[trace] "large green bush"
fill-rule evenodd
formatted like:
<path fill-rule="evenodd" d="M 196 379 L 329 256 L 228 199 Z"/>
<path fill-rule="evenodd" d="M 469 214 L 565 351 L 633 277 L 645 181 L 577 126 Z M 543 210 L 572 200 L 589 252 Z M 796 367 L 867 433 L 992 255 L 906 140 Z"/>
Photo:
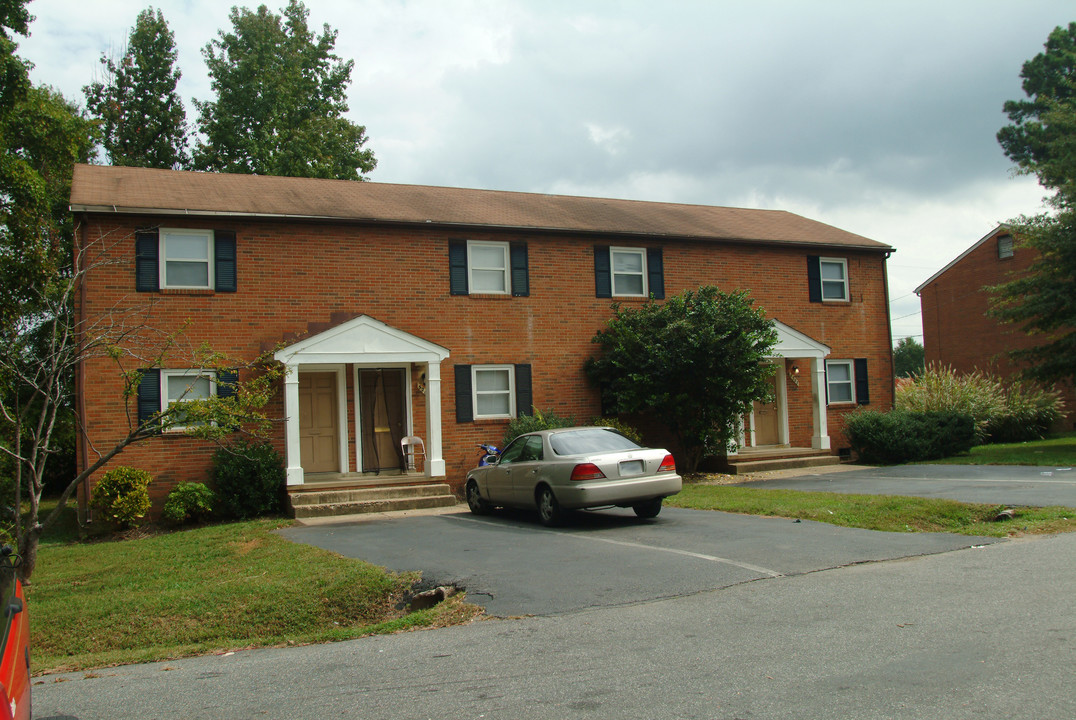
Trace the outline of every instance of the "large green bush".
<path fill-rule="evenodd" d="M 571 427 L 575 425 L 574 417 L 561 417 L 552 412 L 543 412 L 535 407 L 532 414 L 519 416 L 511 421 L 506 429 L 500 446 L 502 450 L 513 440 L 520 435 L 541 430 L 565 427 Z"/>
<path fill-rule="evenodd" d="M 285 466 L 281 455 L 268 443 L 241 439 L 217 450 L 214 457 L 213 477 L 219 513 L 228 518 L 245 519 L 276 513 L 281 510 L 286 482 Z"/>
<path fill-rule="evenodd" d="M 974 420 L 976 443 L 1021 441 L 1042 438 L 1062 415 L 1060 395 L 1029 383 L 1013 382 L 1007 383 L 992 375 L 978 371 L 964 374 L 957 374 L 952 368 L 932 366 L 911 382 L 897 386 L 896 408 L 916 412 L 947 411 L 970 415 Z"/>
<path fill-rule="evenodd" d="M 109 523 L 124 528 L 135 527 L 150 509 L 151 503 L 148 492 L 148 485 L 153 479 L 148 472 L 124 466 L 120 466 L 108 471 L 95 485 L 91 493 L 90 505 Z"/>
<path fill-rule="evenodd" d="M 973 420 L 969 415 L 947 411 L 915 412 L 897 409 L 887 413 L 876 411 L 859 411 L 846 416 L 845 433 L 860 462 L 872 464 L 892 464 L 937 459 L 966 452 L 974 445 L 975 431 Z"/>
<path fill-rule="evenodd" d="M 177 524 L 188 522 L 197 522 L 207 520 L 213 512 L 214 494 L 205 484 L 194 482 L 181 482 L 168 494 L 162 513 L 164 519 Z"/>

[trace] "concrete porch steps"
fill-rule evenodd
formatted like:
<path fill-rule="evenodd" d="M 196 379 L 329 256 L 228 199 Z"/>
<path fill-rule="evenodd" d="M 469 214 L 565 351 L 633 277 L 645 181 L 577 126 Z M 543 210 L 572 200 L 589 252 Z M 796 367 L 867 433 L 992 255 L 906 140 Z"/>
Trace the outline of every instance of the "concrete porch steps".
<path fill-rule="evenodd" d="M 762 457 L 728 458 L 726 472 L 733 475 L 741 475 L 756 472 L 765 472 L 777 470 L 794 469 L 839 465 L 841 461 L 839 457 L 828 453 L 785 457 Z"/>
<path fill-rule="evenodd" d="M 318 517 L 455 506 L 458 500 L 446 483 L 425 483 L 404 485 L 372 487 L 337 488 L 312 491 L 308 490 L 289 492 L 288 496 L 291 515 L 296 518 Z"/>

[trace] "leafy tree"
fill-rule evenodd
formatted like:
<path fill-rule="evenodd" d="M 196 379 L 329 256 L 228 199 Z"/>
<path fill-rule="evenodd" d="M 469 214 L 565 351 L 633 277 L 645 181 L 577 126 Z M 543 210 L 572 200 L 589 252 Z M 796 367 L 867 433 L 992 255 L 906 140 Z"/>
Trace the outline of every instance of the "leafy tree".
<path fill-rule="evenodd" d="M 725 452 L 736 436 L 739 418 L 750 411 L 753 401 L 767 398 L 772 366 L 765 362 L 778 338 L 773 324 L 743 291 L 726 294 L 711 285 L 677 295 L 662 303 L 650 301 L 637 310 L 614 305 L 614 316 L 592 340 L 602 348 L 599 356 L 586 362 L 587 375 L 602 391 L 603 403 L 619 412 L 649 414 L 667 426 L 684 449 L 685 470 L 693 473 L 704 456 Z"/>
<path fill-rule="evenodd" d="M 1031 348 L 1011 351 L 1014 360 L 1026 362 L 1025 376 L 1045 382 L 1072 380 L 1076 375 L 1076 313 L 1076 22 L 1066 28 L 1058 27 L 1049 35 L 1044 51 L 1024 64 L 1021 75 L 1028 100 L 1006 102 L 1004 108 L 1013 123 L 999 130 L 998 140 L 1007 155 L 1025 173 L 1036 175 L 1043 186 L 1055 192 L 1049 200 L 1055 211 L 1032 217 L 1023 216 L 1009 223 L 1018 242 L 1039 252 L 1027 273 L 995 288 L 991 314 L 1003 321 L 1020 325 L 1027 333 L 1041 337 L 1042 342 Z"/>
<path fill-rule="evenodd" d="M 217 100 L 194 102 L 200 113 L 197 125 L 205 140 L 199 140 L 194 151 L 194 168 L 203 170 L 270 175 L 360 180 L 377 165 L 372 151 L 361 147 L 367 142 L 365 127 L 346 120 L 346 91 L 354 64 L 332 53 L 338 33 L 327 25 L 316 39 L 307 26 L 308 11 L 299 0 L 292 0 L 279 17 L 262 5 L 254 12 L 234 6 L 230 14 L 233 32 L 223 32 L 203 49 Z"/>
<path fill-rule="evenodd" d="M 907 337 L 899 341 L 893 351 L 894 369 L 897 377 L 910 378 L 923 372 L 925 365 L 925 348 L 913 338 Z"/>
<path fill-rule="evenodd" d="M 89 111 L 101 121 L 102 143 L 112 165 L 171 169 L 188 166 L 187 131 L 184 107 L 176 89 L 181 73 L 174 67 L 177 55 L 173 34 L 160 11 L 149 8 L 139 14 L 129 36 L 127 49 L 118 61 L 103 54 L 100 60 L 105 72 L 105 81 L 96 81 L 83 88 Z"/>

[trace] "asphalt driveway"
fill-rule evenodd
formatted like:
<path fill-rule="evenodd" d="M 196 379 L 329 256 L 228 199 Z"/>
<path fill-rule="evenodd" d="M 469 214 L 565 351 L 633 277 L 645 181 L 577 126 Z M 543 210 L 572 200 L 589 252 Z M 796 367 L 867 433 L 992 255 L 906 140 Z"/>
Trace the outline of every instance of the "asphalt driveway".
<path fill-rule="evenodd" d="M 285 537 L 399 571 L 421 570 L 425 584 L 464 587 L 469 599 L 496 616 L 548 615 L 690 595 L 766 578 L 802 574 L 841 566 L 951 551 L 991 543 L 997 540 L 946 534 L 885 533 L 782 518 L 764 518 L 666 507 L 656 520 L 638 520 L 630 510 L 577 513 L 568 526 L 553 530 L 542 527 L 533 513 L 503 512 L 480 518 L 463 509 L 439 514 L 369 519 L 349 523 L 287 528 L 278 532 Z"/>
<path fill-rule="evenodd" d="M 885 494 L 954 499 L 965 502 L 1043 507 L 1056 505 L 1076 507 L 1076 472 L 1070 467 L 1016 466 L 913 465 L 891 467 L 861 468 L 850 466 L 826 472 L 805 471 L 801 474 L 775 476 L 742 484 L 756 487 L 844 493 Z"/>

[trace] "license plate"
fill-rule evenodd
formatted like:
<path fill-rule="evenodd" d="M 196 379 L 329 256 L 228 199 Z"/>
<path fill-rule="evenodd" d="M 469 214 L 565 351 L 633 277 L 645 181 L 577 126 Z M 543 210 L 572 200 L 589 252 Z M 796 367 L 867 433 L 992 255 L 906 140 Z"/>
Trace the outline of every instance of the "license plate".
<path fill-rule="evenodd" d="M 619 463 L 619 473 L 621 477 L 640 475 L 644 473 L 644 462 L 641 460 L 630 460 L 628 461 L 623 461 Z"/>

